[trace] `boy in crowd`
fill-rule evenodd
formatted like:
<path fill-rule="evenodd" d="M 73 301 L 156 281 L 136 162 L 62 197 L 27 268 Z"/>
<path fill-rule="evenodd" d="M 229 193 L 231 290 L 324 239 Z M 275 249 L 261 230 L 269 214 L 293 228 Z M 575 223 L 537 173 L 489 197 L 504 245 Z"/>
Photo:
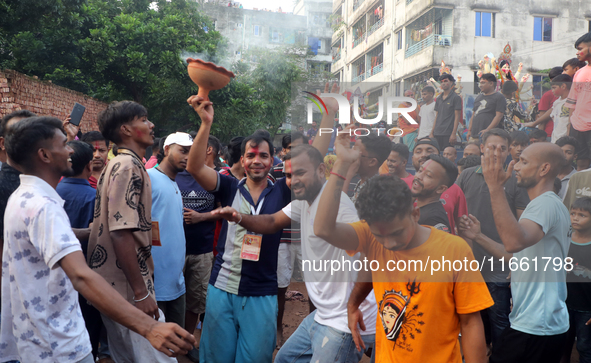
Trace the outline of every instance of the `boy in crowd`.
<path fill-rule="evenodd" d="M 506 99 L 507 105 L 505 110 L 504 117 L 502 123 L 503 127 L 506 131 L 511 132 L 519 130 L 520 126 L 521 125 L 516 122 L 515 118 L 519 119 L 520 121 L 526 119 L 527 116 L 522 109 L 519 103 L 515 99 L 515 94 L 518 90 L 518 86 L 516 82 L 511 80 L 507 80 L 509 81 L 505 81 L 502 87 L 502 94 Z"/>
<path fill-rule="evenodd" d="M 568 309 L 570 324 L 563 356 L 563 362 L 569 362 L 575 337 L 580 363 L 591 363 L 591 330 L 589 326 L 591 319 L 591 198 L 584 197 L 576 200 L 572 205 L 570 212 L 570 219 L 572 227 L 572 233 L 568 255 L 574 268 L 567 273 L 567 297 L 566 304 Z"/>
<path fill-rule="evenodd" d="M 450 74 L 443 74 L 440 78 L 440 86 L 443 92 L 437 99 L 434 107 L 436 114 L 432 130 L 429 137 L 437 140 L 439 147 L 444 148 L 455 143 L 457 130 L 458 126 L 462 119 L 462 108 L 463 106 L 462 99 L 455 91 L 455 78 Z"/>
<path fill-rule="evenodd" d="M 160 161 L 158 166 L 147 171 L 152 183 L 152 223 L 153 227 L 152 246 L 152 254 L 154 262 L 154 288 L 159 309 L 163 311 L 167 321 L 176 323 L 184 328 L 185 323 L 185 296 L 186 290 L 183 270 L 185 263 L 186 242 L 183 227 L 183 198 L 176 181 L 177 174 L 185 170 L 189 152 L 193 139 L 188 133 L 177 132 L 166 137 L 163 150 L 164 157 Z"/>
<path fill-rule="evenodd" d="M 581 62 L 587 62 L 587 66 L 583 67 L 576 72 L 573 78 L 573 83 L 567 100 L 565 106 L 571 109 L 571 115 L 570 120 L 571 126 L 569 136 L 573 136 L 580 143 L 581 149 L 578 156 L 577 167 L 579 171 L 589 168 L 591 160 L 589 152 L 589 144 L 591 140 L 591 122 L 588 117 L 591 113 L 591 87 L 589 87 L 589 81 L 591 78 L 591 31 L 578 39 L 575 43 L 575 47 L 577 50 L 577 59 Z"/>
<path fill-rule="evenodd" d="M 158 323 L 121 297 L 108 282 L 90 269 L 85 263 L 80 244 L 73 232 L 63 207 L 63 201 L 54 189 L 63 175 L 72 175 L 73 171 L 69 159 L 73 151 L 66 143 L 67 139 L 61 121 L 50 117 L 34 117 L 21 121 L 12 127 L 7 137 L 7 150 L 10 158 L 22 167 L 21 185 L 12 195 L 8 204 L 11 214 L 6 217 L 7 224 L 2 281 L 2 313 L 0 339 L 0 359 L 5 362 L 17 359 L 24 362 L 93 362 L 88 334 L 85 329 L 80 309 L 77 290 L 105 315 L 134 332 L 138 340 L 145 342 L 145 347 L 172 361 L 177 361 L 170 356 L 185 353 L 196 341 L 191 335 L 176 325 Z M 124 361 L 158 361 L 157 360 L 119 360 Z"/>
<path fill-rule="evenodd" d="M 506 251 L 513 254 L 519 261 L 531 261 L 535 259 L 550 258 L 565 261 L 568 254 L 569 242 L 567 237 L 569 226 L 569 213 L 553 190 L 556 177 L 565 162 L 564 154 L 558 146 L 547 142 L 530 145 L 524 150 L 517 165 L 513 161 L 505 171 L 502 144 L 487 146 L 482 167 L 485 180 L 489 190 L 494 221 Z M 543 271 L 524 267 L 511 271 L 511 293 L 513 305 L 510 316 L 510 327 L 504 331 L 497 344 L 493 344 L 493 350 L 490 359 L 490 363 L 559 363 L 562 354 L 561 350 L 556 348 L 564 345 L 569 325 L 566 304 L 566 269 L 548 269 Z M 514 165 L 518 186 L 525 188 L 531 201 L 517 221 L 507 200 L 504 184 L 512 176 Z"/>
<path fill-rule="evenodd" d="M 562 67 L 563 69 L 563 73 L 568 75 L 572 78 L 578 70 L 586 66 L 586 62 L 582 61 L 579 61 L 576 57 L 568 60 L 564 63 Z"/>
<path fill-rule="evenodd" d="M 98 123 L 103 136 L 118 146 L 117 155 L 110 161 L 98 180 L 94 219 L 88 246 L 88 265 L 101 276 L 125 299 L 152 318 L 164 320 L 164 315 L 159 311 L 155 296 L 153 277 L 154 266 L 151 254 L 152 238 L 152 226 L 151 222 L 152 196 L 151 183 L 141 158 L 147 148 L 153 144 L 154 139 L 153 124 L 148 120 L 147 111 L 142 105 L 131 101 L 112 102 L 99 116 Z M 129 329 L 103 314 L 102 318 L 107 331 L 110 352 L 114 361 L 138 361 L 165 362 L 169 361 L 168 357 L 155 350 L 142 338 Z"/>
<path fill-rule="evenodd" d="M 457 150 L 452 146 L 447 146 L 443 151 L 442 155 L 453 163 L 455 164 L 457 157 Z"/>
<path fill-rule="evenodd" d="M 551 118 L 551 111 L 553 104 L 557 98 L 551 90 L 547 90 L 542 96 L 538 105 L 538 111 L 536 120 L 531 122 L 525 123 L 524 124 L 525 127 L 538 127 L 546 132 L 547 137 L 551 137 L 553 130 L 554 124 Z M 552 68 L 548 74 L 548 78 L 549 78 L 551 82 L 554 78 L 563 73 L 562 67 L 558 66 Z"/>
<path fill-rule="evenodd" d="M 558 145 L 562 150 L 564 154 L 566 161 L 565 165 L 562 168 L 557 176 L 557 177 L 561 182 L 561 188 L 558 194 L 562 200 L 566 194 L 568 185 L 571 178 L 577 171 L 573 165 L 576 161 L 579 150 L 579 145 L 578 141 L 574 138 L 569 136 L 563 136 L 556 141 L 556 145 Z"/>
<path fill-rule="evenodd" d="M 434 102 L 435 89 L 431 86 L 425 86 L 421 91 L 421 95 L 423 102 L 419 111 L 418 120 L 417 120 L 420 125 L 417 137 L 417 140 L 426 137 L 430 135 L 433 129 L 435 121 L 436 114 L 435 109 L 435 100 Z"/>
<path fill-rule="evenodd" d="M 571 88 L 572 82 L 572 78 L 566 74 L 561 74 L 552 79 L 552 91 L 557 99 L 554 101 L 551 112 L 551 117 L 554 123 L 554 127 L 551 138 L 551 142 L 554 143 L 560 138 L 568 135 L 570 124 L 569 120 L 570 116 L 570 109 L 565 104 Z"/>
<path fill-rule="evenodd" d="M 480 83 L 481 92 L 476 98 L 474 102 L 474 112 L 470 121 L 467 136 L 467 140 L 478 140 L 486 132 L 494 128 L 503 128 L 502 120 L 506 110 L 506 98 L 500 93 L 496 91 L 497 83 L 497 79 L 495 75 L 488 73 L 481 76 Z"/>
<path fill-rule="evenodd" d="M 509 147 L 509 152 L 511 156 L 512 160 L 513 160 L 517 163 L 521 154 L 525 148 L 529 145 L 529 137 L 525 132 L 521 131 L 514 131 L 510 133 L 510 137 L 511 143 Z"/>
<path fill-rule="evenodd" d="M 493 304 L 479 273 L 466 270 L 458 272 L 445 272 L 435 277 L 427 273 L 411 271 L 388 272 L 383 268 L 371 272 L 371 278 L 356 283 L 347 305 L 349 324 L 357 349 L 365 348 L 359 332 L 367 329 L 359 306 L 373 289 L 378 305 L 378 320 L 376 324 L 376 362 L 463 362 L 457 337 L 461 330 L 463 339 L 462 348 L 466 362 L 485 362 L 486 350 L 480 311 Z M 336 247 L 355 253 L 360 252 L 366 253 L 368 260 L 377 260 L 382 268 L 389 261 L 416 260 L 426 261 L 427 257 L 474 260 L 469 246 L 459 238 L 431 227 L 425 227 L 418 224 L 420 213 L 413 205 L 410 191 L 404 182 L 390 175 L 381 175 L 370 180 L 359 196 L 355 205 L 361 221 L 353 223 L 337 223 L 337 212 L 342 197 L 340 191 L 344 183 L 342 176 L 360 156 L 359 151 L 348 148 L 348 140 L 344 137 L 338 137 L 336 150 L 338 158 L 320 199 L 314 225 L 314 233 Z"/>
<path fill-rule="evenodd" d="M 545 131 L 537 128 L 534 128 L 529 134 L 529 143 L 532 144 L 536 143 L 545 142 L 547 141 L 547 135 Z"/>
<path fill-rule="evenodd" d="M 388 168 L 388 174 L 393 175 L 397 177 L 406 182 L 410 189 L 415 176 L 411 174 L 406 171 L 406 166 L 408 162 L 409 158 L 409 149 L 405 144 L 401 143 L 392 143 L 391 147 L 392 146 L 390 154 L 386 160 Z"/>
<path fill-rule="evenodd" d="M 351 199 L 354 203 L 360 191 L 362 190 L 369 179 L 379 174 L 379 167 L 385 162 L 391 151 L 391 142 L 387 136 L 372 133 L 366 136 L 359 137 L 355 143 L 355 147 L 359 150 L 362 156 L 358 164 L 357 174 L 360 179 L 355 185 Z"/>
<path fill-rule="evenodd" d="M 109 141 L 105 139 L 101 133 L 97 131 L 91 131 L 84 134 L 79 140 L 89 144 L 93 149 L 93 154 L 92 173 L 89 178 L 89 182 L 92 187 L 96 190 L 98 180 L 102 172 L 106 165 L 109 152 Z"/>

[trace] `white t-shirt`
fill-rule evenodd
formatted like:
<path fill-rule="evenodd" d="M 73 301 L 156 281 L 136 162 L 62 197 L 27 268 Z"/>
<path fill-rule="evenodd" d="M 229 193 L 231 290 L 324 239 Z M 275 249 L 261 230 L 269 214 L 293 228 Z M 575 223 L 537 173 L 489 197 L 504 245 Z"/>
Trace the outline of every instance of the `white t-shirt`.
<path fill-rule="evenodd" d="M 0 361 L 19 360 L 23 362 L 78 362 L 91 353 L 91 345 L 79 305 L 77 292 L 58 262 L 68 254 L 81 250 L 81 245 L 73 233 L 68 217 L 63 208 L 64 202 L 53 188 L 42 179 L 28 175 L 20 175 L 21 185 L 9 198 L 5 218 L 2 282 L 2 306 L 0 332 Z"/>
<path fill-rule="evenodd" d="M 436 115 L 435 110 L 435 100 L 429 104 L 423 104 L 419 111 L 419 115 L 421 119 L 417 139 L 429 136 L 429 135 L 433 129 L 433 127 Z"/>
<path fill-rule="evenodd" d="M 567 136 L 567 128 L 569 123 L 570 109 L 566 106 L 566 102 L 567 98 L 561 98 L 554 101 L 552 108 L 551 117 L 554 123 L 554 128 L 551 137 L 551 143 L 555 143 L 558 139 L 564 136 Z"/>
<path fill-rule="evenodd" d="M 301 223 L 302 268 L 309 297 L 317 309 L 315 321 L 320 324 L 325 325 L 346 333 L 351 333 L 348 327 L 347 308 L 347 303 L 357 275 L 353 269 L 346 268 L 346 272 L 339 271 L 331 275 L 330 267 L 331 261 L 350 261 L 352 266 L 354 261 L 359 259 L 359 254 L 352 257 L 347 254 L 345 250 L 337 248 L 314 234 L 314 222 L 320 197 L 326 185 L 325 184 L 313 203 L 310 206 L 306 200 L 294 200 L 282 210 L 292 221 Z M 362 332 L 363 335 L 374 335 L 377 316 L 377 304 L 372 290 L 359 308 L 363 314 L 366 331 Z M 337 219 L 338 223 L 352 223 L 359 220 L 356 209 L 347 195 L 342 193 Z M 324 268 L 324 261 L 328 261 L 328 270 L 314 271 L 314 266 Z"/>

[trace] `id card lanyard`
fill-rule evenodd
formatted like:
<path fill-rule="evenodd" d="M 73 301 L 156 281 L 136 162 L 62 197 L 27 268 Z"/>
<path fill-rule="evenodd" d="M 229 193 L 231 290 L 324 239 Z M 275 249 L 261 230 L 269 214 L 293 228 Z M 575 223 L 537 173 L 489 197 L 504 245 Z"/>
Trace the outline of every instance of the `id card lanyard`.
<path fill-rule="evenodd" d="M 253 261 L 259 261 L 260 256 L 260 252 L 262 240 L 262 234 L 258 234 L 248 231 L 247 231 L 243 239 L 241 250 L 241 259 Z M 252 215 L 259 215 L 262 208 L 264 202 L 264 198 L 258 202 L 258 207 L 255 209 L 251 204 L 250 206 Z"/>

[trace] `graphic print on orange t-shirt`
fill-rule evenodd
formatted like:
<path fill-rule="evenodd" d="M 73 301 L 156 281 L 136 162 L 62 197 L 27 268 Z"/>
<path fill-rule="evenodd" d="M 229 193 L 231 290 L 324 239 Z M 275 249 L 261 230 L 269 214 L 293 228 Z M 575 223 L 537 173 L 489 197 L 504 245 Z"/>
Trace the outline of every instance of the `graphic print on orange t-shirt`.
<path fill-rule="evenodd" d="M 424 314 L 420 310 L 418 305 L 412 303 L 412 297 L 420 293 L 420 283 L 413 282 L 406 285 L 408 293 L 406 296 L 402 291 L 389 290 L 391 291 L 385 291 L 382 299 L 378 304 L 378 311 L 387 339 L 395 342 L 394 349 L 398 346 L 404 349 L 411 349 L 410 342 L 415 339 L 416 334 L 422 334 L 422 327 L 425 323 L 422 319 Z"/>

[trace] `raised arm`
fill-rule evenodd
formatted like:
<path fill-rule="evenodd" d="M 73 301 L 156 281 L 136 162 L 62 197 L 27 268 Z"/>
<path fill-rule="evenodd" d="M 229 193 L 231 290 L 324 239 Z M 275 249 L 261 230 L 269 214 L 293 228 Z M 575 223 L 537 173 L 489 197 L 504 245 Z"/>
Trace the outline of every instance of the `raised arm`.
<path fill-rule="evenodd" d="M 344 133 L 335 139 L 335 144 L 337 159 L 331 173 L 326 186 L 320 198 L 314 224 L 314 233 L 319 237 L 338 248 L 355 251 L 359 245 L 357 234 L 351 225 L 344 223 L 336 223 L 343 186 L 345 182 L 344 175 L 346 175 L 351 164 L 359 158 L 359 151 L 349 148 L 348 134 Z"/>
<path fill-rule="evenodd" d="M 75 289 L 79 292 L 101 312 L 112 319 L 148 339 L 155 348 L 169 356 L 173 356 L 186 354 L 196 342 L 194 337 L 176 324 L 159 322 L 148 316 L 130 304 L 106 282 L 106 280 L 89 268 L 81 251 L 77 251 L 67 255 L 60 260 L 59 264 L 71 281 Z"/>
<path fill-rule="evenodd" d="M 218 175 L 216 171 L 205 164 L 208 141 L 209 136 L 214 114 L 213 105 L 210 101 L 205 101 L 202 97 L 193 95 L 187 101 L 194 109 L 198 114 L 202 122 L 196 137 L 190 150 L 186 169 L 193 177 L 205 190 L 210 191 L 214 190 L 217 186 Z"/>
<path fill-rule="evenodd" d="M 483 158 L 482 167 L 484 177 L 490 192 L 493 215 L 497 229 L 507 252 L 512 253 L 518 252 L 526 248 L 534 245 L 544 237 L 544 233 L 541 226 L 531 220 L 525 219 L 518 222 L 512 213 L 505 194 L 504 185 L 511 175 L 513 170 L 514 161 L 511 162 L 505 173 L 500 148 L 491 149 L 487 147 Z"/>
<path fill-rule="evenodd" d="M 312 146 L 319 150 L 322 156 L 327 154 L 330 143 L 332 133 L 320 133 L 321 128 L 328 129 L 333 129 L 336 112 L 338 111 L 338 103 L 334 98 L 330 97 L 326 97 L 321 99 L 325 104 L 327 108 L 327 112 L 323 115 L 320 125 L 318 129 L 318 133 L 314 139 Z M 332 86 L 330 93 L 339 93 L 339 87 L 335 82 Z M 327 82 L 324 89 L 324 93 L 329 93 L 329 83 Z M 337 132 L 336 130 L 332 132 Z"/>
<path fill-rule="evenodd" d="M 249 215 L 237 212 L 233 207 L 225 207 L 224 208 L 218 209 L 211 212 L 212 214 L 228 220 L 230 222 L 237 223 L 249 231 L 261 234 L 273 234 L 291 225 L 291 220 L 283 211 L 279 211 L 273 214 L 257 215 Z"/>

